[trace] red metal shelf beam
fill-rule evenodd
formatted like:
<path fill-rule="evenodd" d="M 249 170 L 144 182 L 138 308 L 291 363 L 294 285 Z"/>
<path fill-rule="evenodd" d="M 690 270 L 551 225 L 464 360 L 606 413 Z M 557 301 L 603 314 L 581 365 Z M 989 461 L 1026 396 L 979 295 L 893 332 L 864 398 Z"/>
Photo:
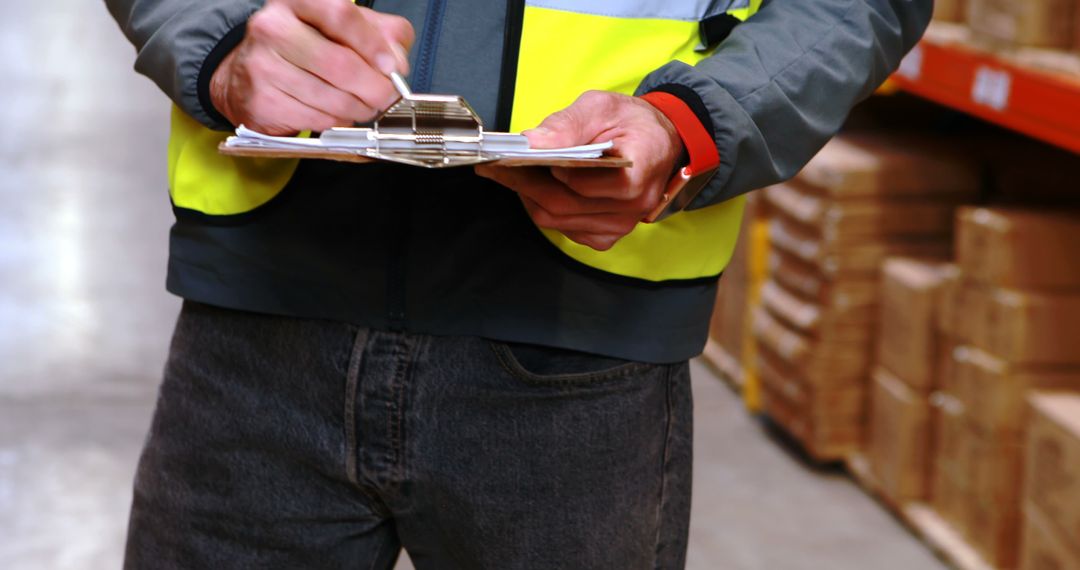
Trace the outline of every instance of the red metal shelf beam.
<path fill-rule="evenodd" d="M 1080 153 L 1080 77 L 1028 68 L 965 44 L 925 38 L 905 59 L 892 81 L 900 89 L 1078 153 Z"/>

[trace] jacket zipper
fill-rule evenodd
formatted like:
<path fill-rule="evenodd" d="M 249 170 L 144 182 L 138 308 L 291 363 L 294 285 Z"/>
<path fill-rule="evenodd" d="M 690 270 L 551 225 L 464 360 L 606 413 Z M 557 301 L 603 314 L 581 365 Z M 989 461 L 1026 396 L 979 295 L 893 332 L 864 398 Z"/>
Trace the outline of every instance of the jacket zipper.
<path fill-rule="evenodd" d="M 506 132 L 510 129 L 516 83 L 516 78 L 522 33 L 525 0 L 508 0 L 505 18 L 503 48 L 496 113 L 496 130 Z"/>
<path fill-rule="evenodd" d="M 427 12 L 425 18 L 423 31 L 419 48 L 417 52 L 416 67 L 411 79 L 412 88 L 417 93 L 430 93 L 433 77 L 437 50 L 446 8 L 446 0 L 429 0 Z"/>

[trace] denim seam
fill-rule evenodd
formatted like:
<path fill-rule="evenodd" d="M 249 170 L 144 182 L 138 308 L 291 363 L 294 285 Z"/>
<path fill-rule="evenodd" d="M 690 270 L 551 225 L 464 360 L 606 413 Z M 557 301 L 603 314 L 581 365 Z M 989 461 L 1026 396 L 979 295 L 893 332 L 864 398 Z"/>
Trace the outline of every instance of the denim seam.
<path fill-rule="evenodd" d="M 344 408 L 344 427 L 346 434 L 346 448 L 345 467 L 348 481 L 367 499 L 373 511 L 382 516 L 388 516 L 379 499 L 368 487 L 360 482 L 359 477 L 358 461 L 359 447 L 356 429 L 356 411 L 359 374 L 363 361 L 363 354 L 366 347 L 370 331 L 366 327 L 358 330 L 349 359 L 347 371 Z"/>
<path fill-rule="evenodd" d="M 546 376 L 534 374 L 525 369 L 516 359 L 509 348 L 505 344 L 489 342 L 491 348 L 504 371 L 516 378 L 532 385 L 539 385 L 572 387 L 579 386 L 583 387 L 621 379 L 649 370 L 651 366 L 636 362 L 633 362 L 604 371 L 581 373 L 558 374 Z"/>
<path fill-rule="evenodd" d="M 349 481 L 355 485 L 359 484 L 357 471 L 357 461 L 356 408 L 356 398 L 358 377 L 367 338 L 367 329 L 360 329 L 355 337 L 347 368 L 346 384 L 344 408 L 344 415 L 346 438 L 346 472 Z"/>
<path fill-rule="evenodd" d="M 411 361 L 414 356 L 419 339 L 415 337 L 411 338 L 403 335 L 400 340 L 403 350 L 401 358 L 395 371 L 391 387 L 393 407 L 389 410 L 388 419 L 388 432 L 390 439 L 391 460 L 389 466 L 393 475 L 390 480 L 392 486 L 403 481 L 405 475 L 403 442 L 404 438 L 404 427 L 405 387 L 408 377 L 412 370 Z"/>
<path fill-rule="evenodd" d="M 674 418 L 672 398 L 672 386 L 673 366 L 668 366 L 665 375 L 665 410 L 666 414 L 663 458 L 661 466 L 659 498 L 656 519 L 656 541 L 654 555 L 654 568 L 661 569 L 661 553 L 664 547 L 663 537 L 665 505 L 667 498 L 667 474 L 669 469 L 671 441 Z"/>

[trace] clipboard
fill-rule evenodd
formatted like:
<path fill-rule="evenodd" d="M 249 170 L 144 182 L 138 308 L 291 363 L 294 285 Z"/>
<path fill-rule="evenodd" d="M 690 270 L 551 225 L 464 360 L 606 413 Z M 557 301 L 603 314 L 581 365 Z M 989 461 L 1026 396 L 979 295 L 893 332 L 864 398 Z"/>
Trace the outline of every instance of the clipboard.
<path fill-rule="evenodd" d="M 292 138 L 292 144 L 284 137 L 243 138 L 245 133 L 259 135 L 241 127 L 236 135 L 219 144 L 219 152 L 224 155 L 242 157 L 302 159 L 320 159 L 354 163 L 365 163 L 385 161 L 426 168 L 446 168 L 489 163 L 510 167 L 528 167 L 532 166 L 586 168 L 622 168 L 632 166 L 632 161 L 618 156 L 601 156 L 590 158 L 556 155 L 541 149 L 529 150 L 527 139 L 521 135 L 485 131 L 481 119 L 463 97 L 456 95 L 414 94 L 402 78 L 395 73 L 391 78 L 400 95 L 399 99 L 377 118 L 371 128 L 336 128 L 322 133 L 318 140 Z"/>

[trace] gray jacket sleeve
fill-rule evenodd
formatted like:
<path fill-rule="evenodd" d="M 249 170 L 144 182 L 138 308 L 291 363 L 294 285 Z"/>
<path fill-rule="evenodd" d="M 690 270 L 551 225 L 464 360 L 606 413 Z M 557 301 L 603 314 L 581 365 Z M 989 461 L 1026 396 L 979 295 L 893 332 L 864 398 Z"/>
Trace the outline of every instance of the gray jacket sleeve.
<path fill-rule="evenodd" d="M 766 0 L 758 13 L 736 28 L 711 56 L 694 66 L 675 61 L 651 73 L 638 88 L 638 94 L 661 89 L 681 97 L 711 127 L 722 163 L 715 177 L 690 205 L 690 209 L 703 207 L 793 177 L 837 131 L 853 106 L 865 98 L 895 70 L 904 54 L 918 41 L 929 22 L 933 0 Z"/>
<path fill-rule="evenodd" d="M 207 59 L 217 56 L 219 60 L 240 41 L 247 18 L 263 4 L 263 0 L 105 0 L 111 14 L 137 49 L 135 70 L 150 78 L 182 109 L 208 127 L 225 130 L 232 128 L 208 102 L 205 87 L 210 77 L 199 76 Z M 205 68 L 216 69 L 216 63 Z M 204 89 L 200 92 L 200 81 Z"/>

